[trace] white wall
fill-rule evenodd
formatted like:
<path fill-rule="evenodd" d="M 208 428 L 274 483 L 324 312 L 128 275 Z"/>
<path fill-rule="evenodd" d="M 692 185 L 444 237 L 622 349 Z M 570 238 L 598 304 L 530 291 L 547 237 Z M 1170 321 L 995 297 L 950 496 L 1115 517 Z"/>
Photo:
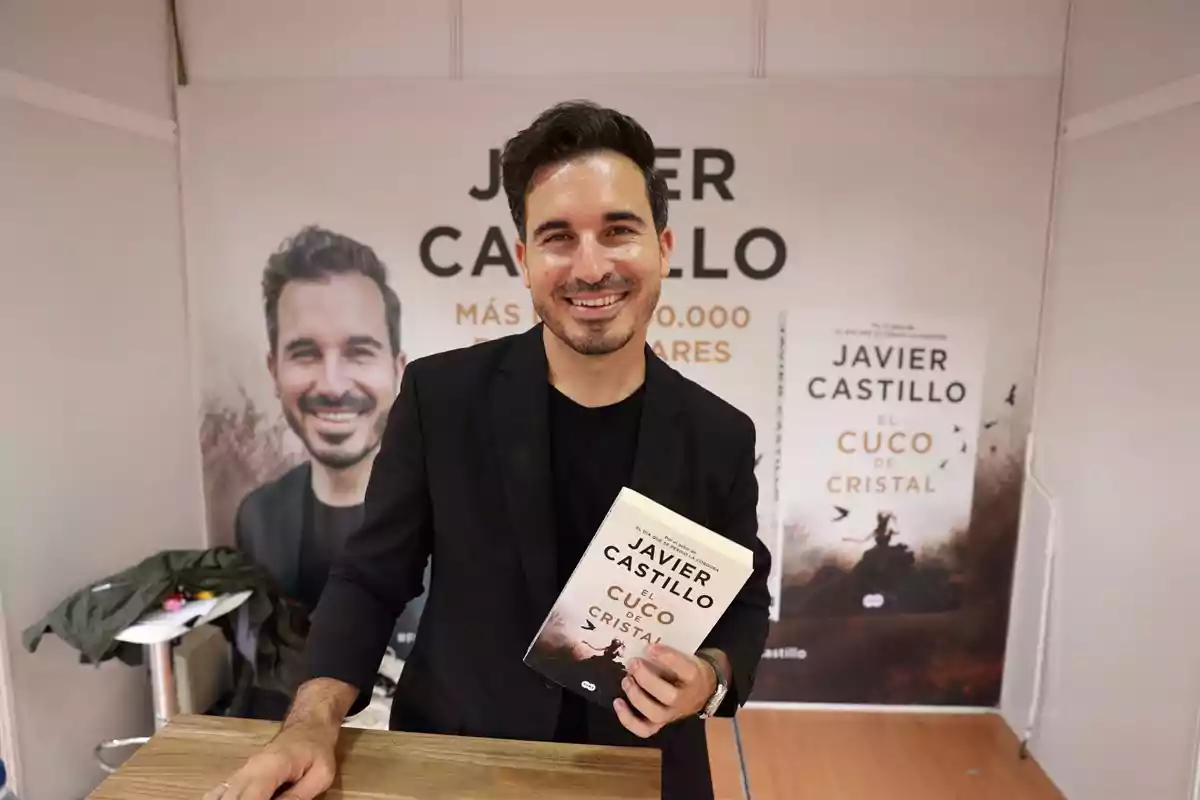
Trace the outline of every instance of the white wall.
<path fill-rule="evenodd" d="M 1200 385 L 1200 130 L 1200 4 L 1187 0 L 1074 0 L 1066 77 L 1066 134 L 1061 149 L 1035 430 L 1035 468 L 1054 499 L 1058 538 L 1042 722 L 1033 741 L 1033 752 L 1071 800 L 1181 800 L 1192 797 L 1200 706 L 1200 644 L 1194 613 L 1200 602 L 1200 541 L 1193 522 L 1200 436 L 1195 401 Z"/>
<path fill-rule="evenodd" d="M 0 8 L 0 241 L 4 242 L 4 288 L 0 295 L 0 340 L 4 345 L 4 390 L 0 396 L 3 501 L 0 505 L 0 579 L 18 736 L 20 796 L 35 800 L 83 797 L 102 777 L 90 750 L 101 739 L 143 734 L 152 729 L 146 673 L 114 662 L 97 669 L 79 665 L 77 653 L 52 636 L 32 655 L 21 646 L 21 633 L 72 591 L 163 548 L 202 545 L 199 469 L 187 344 L 166 6 L 157 0 L 111 2 L 8 0 Z"/>
<path fill-rule="evenodd" d="M 164 119 L 172 116 L 172 64 L 166 0 L 104 0 L 103 5 L 80 0 L 5 0 L 0 6 L 0 69 L 10 70 Z"/>
<path fill-rule="evenodd" d="M 910 76 L 987 78 L 1058 76 L 1066 0 L 629 0 L 612 0 L 601 4 L 570 0 L 239 0 L 180 0 L 180 23 L 191 80 L 246 80 L 279 77 L 414 76 L 483 78 L 589 75 L 751 75 L 756 71 L 771 78 L 804 75 Z"/>

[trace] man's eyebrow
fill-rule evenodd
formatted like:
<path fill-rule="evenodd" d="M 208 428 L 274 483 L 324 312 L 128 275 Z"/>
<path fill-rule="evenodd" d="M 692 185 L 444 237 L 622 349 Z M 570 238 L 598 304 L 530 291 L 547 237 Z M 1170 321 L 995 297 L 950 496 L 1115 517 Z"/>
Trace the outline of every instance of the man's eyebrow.
<path fill-rule="evenodd" d="M 291 353 L 296 351 L 308 349 L 316 347 L 316 342 L 311 338 L 300 338 L 289 341 L 283 349 L 287 352 Z"/>
<path fill-rule="evenodd" d="M 554 219 L 545 221 L 536 227 L 533 232 L 533 237 L 537 238 L 545 233 L 556 230 L 566 230 L 570 228 L 569 224 L 566 220 L 558 219 Z"/>
<path fill-rule="evenodd" d="M 375 337 L 368 335 L 354 335 L 347 338 L 346 342 L 347 346 L 366 347 L 382 349 L 384 345 Z M 302 337 L 288 342 L 284 349 L 288 354 L 319 347 L 314 339 L 307 337 Z"/>
<path fill-rule="evenodd" d="M 645 227 L 645 221 L 641 216 L 634 212 L 630 211 L 613 211 L 605 214 L 604 218 L 606 222 L 635 222 Z"/>
<path fill-rule="evenodd" d="M 605 213 L 604 218 L 605 223 L 620 222 L 633 222 L 645 227 L 646 221 L 635 212 L 627 211 L 613 211 Z M 569 230 L 571 226 L 565 219 L 552 219 L 543 222 L 534 229 L 532 237 L 536 238 L 547 232 L 559 230 Z"/>

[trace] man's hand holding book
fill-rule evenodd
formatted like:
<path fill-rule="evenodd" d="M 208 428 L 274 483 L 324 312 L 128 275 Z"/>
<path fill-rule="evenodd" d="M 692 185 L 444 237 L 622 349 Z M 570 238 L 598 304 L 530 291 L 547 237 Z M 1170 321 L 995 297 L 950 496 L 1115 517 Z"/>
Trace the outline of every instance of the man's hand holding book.
<path fill-rule="evenodd" d="M 639 737 L 648 738 L 675 721 L 696 715 L 708 708 L 719 688 L 728 684 L 729 666 L 725 654 L 715 650 L 706 651 L 707 658 L 686 653 L 660 643 L 649 647 L 645 658 L 634 658 L 627 666 L 628 675 L 621 683 L 626 697 L 614 700 L 614 708 L 623 726 Z"/>

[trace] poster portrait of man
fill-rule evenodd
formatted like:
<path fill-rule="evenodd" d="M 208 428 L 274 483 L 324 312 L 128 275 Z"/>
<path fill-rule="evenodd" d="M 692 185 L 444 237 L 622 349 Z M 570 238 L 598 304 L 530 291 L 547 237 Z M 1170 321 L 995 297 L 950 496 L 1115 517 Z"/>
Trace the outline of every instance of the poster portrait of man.
<path fill-rule="evenodd" d="M 310 611 L 317 606 L 331 566 L 345 538 L 362 523 L 366 489 L 387 418 L 399 388 L 406 360 L 400 341 L 401 301 L 388 282 L 387 270 L 372 248 L 347 236 L 316 226 L 307 226 L 288 239 L 268 259 L 260 280 L 268 347 L 266 366 L 285 424 L 303 445 L 304 457 L 286 472 L 250 490 L 238 505 L 234 523 L 235 545 L 271 573 L 285 595 L 299 601 Z M 386 706 L 415 632 L 424 597 L 412 602 L 396 624 L 390 651 L 381 664 L 376 690 L 378 704 L 363 715 L 386 719 Z M 256 717 L 283 718 L 289 697 L 258 697 L 253 710 Z"/>

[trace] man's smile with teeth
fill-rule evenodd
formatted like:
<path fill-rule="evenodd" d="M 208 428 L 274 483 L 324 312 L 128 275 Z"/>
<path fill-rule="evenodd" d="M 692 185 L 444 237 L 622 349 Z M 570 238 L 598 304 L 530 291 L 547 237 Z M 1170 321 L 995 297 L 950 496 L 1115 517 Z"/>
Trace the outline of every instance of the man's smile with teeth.
<path fill-rule="evenodd" d="M 611 305 L 619 301 L 625 295 L 610 295 L 600 298 L 571 298 L 570 301 L 573 305 L 589 307 L 602 307 Z"/>
<path fill-rule="evenodd" d="M 324 421 L 339 422 L 346 422 L 354 420 L 359 416 L 358 412 L 350 411 L 317 411 L 313 415 Z"/>

